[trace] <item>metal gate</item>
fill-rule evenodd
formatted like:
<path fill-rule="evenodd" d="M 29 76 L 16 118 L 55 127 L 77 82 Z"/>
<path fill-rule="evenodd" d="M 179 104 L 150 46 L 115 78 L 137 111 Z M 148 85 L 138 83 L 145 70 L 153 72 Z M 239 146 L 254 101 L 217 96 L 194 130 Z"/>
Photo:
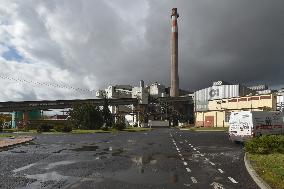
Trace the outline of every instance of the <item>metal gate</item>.
<path fill-rule="evenodd" d="M 204 126 L 207 127 L 213 127 L 214 125 L 214 116 L 205 116 L 205 121 Z"/>

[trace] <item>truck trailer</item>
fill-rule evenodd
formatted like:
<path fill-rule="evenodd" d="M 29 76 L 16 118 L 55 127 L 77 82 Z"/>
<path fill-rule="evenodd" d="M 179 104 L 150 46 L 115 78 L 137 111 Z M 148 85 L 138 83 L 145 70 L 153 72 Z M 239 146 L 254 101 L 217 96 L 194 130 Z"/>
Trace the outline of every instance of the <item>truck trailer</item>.
<path fill-rule="evenodd" d="M 235 142 L 237 141 L 242 142 L 254 137 L 265 135 L 284 134 L 284 119 L 283 121 L 284 116 L 283 112 L 261 111 L 242 111 L 240 112 L 231 112 L 230 116 L 229 125 L 229 138 L 230 140 Z"/>

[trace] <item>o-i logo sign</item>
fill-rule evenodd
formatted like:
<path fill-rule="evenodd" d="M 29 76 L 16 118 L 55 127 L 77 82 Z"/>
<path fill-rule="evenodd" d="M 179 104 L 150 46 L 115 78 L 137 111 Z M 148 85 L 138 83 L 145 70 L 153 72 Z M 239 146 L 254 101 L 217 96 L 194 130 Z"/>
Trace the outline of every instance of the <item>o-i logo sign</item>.
<path fill-rule="evenodd" d="M 219 89 L 213 89 L 209 91 L 209 96 L 212 97 L 219 96 Z"/>

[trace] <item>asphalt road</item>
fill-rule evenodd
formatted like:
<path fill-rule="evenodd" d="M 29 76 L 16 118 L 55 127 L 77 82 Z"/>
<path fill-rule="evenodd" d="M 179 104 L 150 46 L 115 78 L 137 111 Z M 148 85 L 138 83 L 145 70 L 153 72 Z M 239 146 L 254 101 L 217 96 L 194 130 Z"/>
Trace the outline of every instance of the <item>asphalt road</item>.
<path fill-rule="evenodd" d="M 182 131 L 175 129 L 157 129 L 152 131 L 132 133 L 128 132 L 119 132 L 112 134 L 85 134 L 48 135 L 44 134 L 36 135 L 36 139 L 31 143 L 6 149 L 2 149 L 0 153 L 0 188 L 94 188 L 98 189 L 103 188 L 144 188 L 196 188 L 205 189 L 212 188 L 219 189 L 240 188 L 251 189 L 258 188 L 252 180 L 244 167 L 243 158 L 244 154 L 242 145 L 238 145 L 230 143 L 227 138 L 226 133 L 222 132 L 198 132 Z"/>

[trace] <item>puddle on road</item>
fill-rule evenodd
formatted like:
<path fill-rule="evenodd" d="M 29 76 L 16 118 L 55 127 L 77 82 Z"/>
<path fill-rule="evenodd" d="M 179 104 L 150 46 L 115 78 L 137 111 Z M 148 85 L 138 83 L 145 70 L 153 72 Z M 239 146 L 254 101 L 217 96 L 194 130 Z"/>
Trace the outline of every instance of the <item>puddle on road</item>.
<path fill-rule="evenodd" d="M 60 162 L 55 162 L 48 164 L 46 168 L 44 169 L 53 169 L 55 167 L 62 165 L 67 165 L 75 163 L 77 161 L 58 161 Z"/>
<path fill-rule="evenodd" d="M 33 166 L 37 164 L 35 163 L 31 163 L 33 164 L 30 164 L 26 166 L 18 168 L 12 171 L 15 173 L 28 169 Z"/>
<path fill-rule="evenodd" d="M 54 171 L 55 172 L 50 172 L 41 174 L 29 175 L 25 175 L 26 178 L 35 180 L 37 180 L 33 182 L 28 184 L 24 187 L 19 188 L 22 189 L 28 189 L 47 188 L 65 188 L 79 181 L 81 179 L 76 177 L 66 176 L 62 175 Z"/>
<path fill-rule="evenodd" d="M 176 183 L 179 181 L 178 176 L 174 171 L 169 172 L 165 171 L 162 171 L 155 167 L 154 165 L 158 163 L 158 159 L 154 158 L 156 157 L 152 155 L 145 155 L 141 156 L 136 156 L 131 158 L 131 159 L 133 163 L 131 167 L 132 168 L 130 168 L 126 170 L 121 170 L 114 173 L 113 178 L 121 181 L 136 184 L 145 184 L 149 183 L 154 184 L 159 184 Z"/>
<path fill-rule="evenodd" d="M 70 150 L 80 152 L 85 151 L 95 151 L 100 147 L 96 146 L 81 146 L 83 147 L 72 149 Z"/>

